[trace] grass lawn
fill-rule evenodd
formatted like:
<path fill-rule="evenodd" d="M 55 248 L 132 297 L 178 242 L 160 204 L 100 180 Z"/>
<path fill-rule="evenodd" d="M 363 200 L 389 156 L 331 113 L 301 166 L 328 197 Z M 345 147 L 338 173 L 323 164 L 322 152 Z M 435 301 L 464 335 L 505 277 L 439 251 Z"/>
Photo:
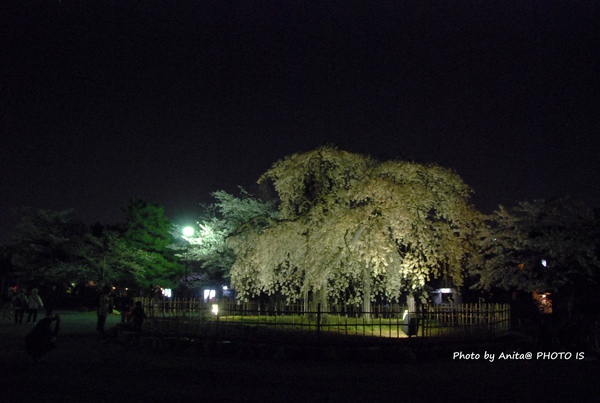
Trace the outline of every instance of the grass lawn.
<path fill-rule="evenodd" d="M 0 391 L 0 402 L 286 402 L 295 401 L 332 402 L 401 401 L 426 402 L 434 401 L 493 402 L 583 401 L 599 393 L 595 384 L 600 374 L 599 362 L 595 360 L 544 361 L 538 360 L 452 360 L 452 346 L 433 357 L 425 351 L 417 351 L 404 359 L 387 357 L 374 347 L 348 346 L 341 355 L 329 354 L 325 345 L 322 356 L 296 354 L 292 359 L 274 355 L 269 358 L 231 355 L 208 355 L 195 348 L 172 350 L 120 345 L 114 337 L 100 335 L 95 332 L 95 313 L 60 312 L 62 320 L 57 349 L 47 354 L 45 362 L 34 364 L 25 351 L 23 338 L 33 326 L 17 325 L 4 318 L 0 323 L 0 340 L 3 372 Z M 119 316 L 109 316 L 107 329 L 119 322 Z"/>

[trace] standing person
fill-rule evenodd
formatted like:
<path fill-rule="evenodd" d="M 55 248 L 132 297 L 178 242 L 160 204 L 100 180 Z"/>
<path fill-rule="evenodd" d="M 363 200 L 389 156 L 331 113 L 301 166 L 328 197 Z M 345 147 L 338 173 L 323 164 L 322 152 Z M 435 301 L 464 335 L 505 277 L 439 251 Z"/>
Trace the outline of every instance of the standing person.
<path fill-rule="evenodd" d="M 45 308 L 46 316 L 52 316 L 54 308 L 55 308 L 57 304 L 59 290 L 58 292 L 56 285 L 52 285 L 52 286 L 49 291 L 49 292 L 45 297 L 46 302 L 45 303 Z"/>
<path fill-rule="evenodd" d="M 119 303 L 119 309 L 121 317 L 121 323 L 129 322 L 131 318 L 132 300 L 130 297 L 125 294 L 120 298 Z"/>
<path fill-rule="evenodd" d="M 103 334 L 104 330 L 104 326 L 106 321 L 106 318 L 110 310 L 111 301 L 110 298 L 110 288 L 107 286 L 103 286 L 99 299 L 99 303 L 97 313 L 98 317 L 97 324 L 97 331 Z"/>
<path fill-rule="evenodd" d="M 144 320 L 147 317 L 140 301 L 137 301 L 133 310 L 131 314 L 131 315 L 133 319 L 134 326 L 134 330 L 136 333 L 138 338 L 141 333 Z"/>
<path fill-rule="evenodd" d="M 26 348 L 27 352 L 33 357 L 34 362 L 38 362 L 39 358 L 44 354 L 56 348 L 55 340 L 59 330 L 60 319 L 58 315 L 52 317 L 48 316 L 42 319 L 25 338 Z M 55 322 L 54 330 L 51 329 L 52 322 Z"/>
<path fill-rule="evenodd" d="M 33 323 L 35 324 L 37 320 L 37 314 L 39 309 L 43 308 L 43 303 L 41 298 L 38 294 L 38 289 L 34 288 L 31 293 L 27 300 L 28 309 L 27 324 L 29 324 L 33 318 Z"/>
<path fill-rule="evenodd" d="M 12 299 L 12 304 L 14 311 L 14 316 L 15 324 L 22 324 L 25 311 L 27 307 L 27 297 L 24 291 L 21 287 L 17 293 Z"/>

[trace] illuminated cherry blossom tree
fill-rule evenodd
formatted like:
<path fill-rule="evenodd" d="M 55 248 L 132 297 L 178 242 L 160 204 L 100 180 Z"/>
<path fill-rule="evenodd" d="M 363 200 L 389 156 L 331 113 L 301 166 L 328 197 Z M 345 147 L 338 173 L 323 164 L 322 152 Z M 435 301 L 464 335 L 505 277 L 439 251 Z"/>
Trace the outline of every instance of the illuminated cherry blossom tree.
<path fill-rule="evenodd" d="M 362 304 L 365 311 L 369 311 L 372 299 L 377 295 L 394 301 L 404 294 L 420 294 L 428 280 L 447 275 L 458 285 L 462 285 L 462 262 L 469 250 L 469 239 L 481 216 L 468 202 L 471 191 L 458 175 L 439 166 L 400 161 L 381 162 L 366 156 L 339 150 L 332 147 L 325 147 L 304 153 L 295 154 L 277 162 L 259 180 L 260 184 L 271 180 L 280 198 L 280 218 L 262 231 L 250 231 L 232 240 L 238 255 L 231 272 L 232 283 L 242 297 L 250 298 L 262 294 L 282 293 L 289 301 L 306 300 L 310 291 L 321 304 L 331 303 Z"/>

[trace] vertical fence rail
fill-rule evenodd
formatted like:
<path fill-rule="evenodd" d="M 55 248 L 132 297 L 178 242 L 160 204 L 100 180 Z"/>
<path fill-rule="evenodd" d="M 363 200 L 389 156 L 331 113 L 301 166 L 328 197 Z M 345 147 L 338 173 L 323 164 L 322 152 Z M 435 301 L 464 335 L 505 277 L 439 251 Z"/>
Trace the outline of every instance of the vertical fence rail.
<path fill-rule="evenodd" d="M 458 304 L 456 305 L 432 305 L 424 306 L 423 321 L 423 335 L 430 336 L 449 334 L 455 335 L 474 336 L 495 335 L 510 329 L 510 306 L 507 304 Z"/>

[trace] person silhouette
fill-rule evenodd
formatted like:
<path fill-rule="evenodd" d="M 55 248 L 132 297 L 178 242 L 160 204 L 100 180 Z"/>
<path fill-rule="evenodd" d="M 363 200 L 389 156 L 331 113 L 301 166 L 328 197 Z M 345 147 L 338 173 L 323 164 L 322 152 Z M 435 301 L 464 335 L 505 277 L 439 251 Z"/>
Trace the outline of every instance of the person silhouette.
<path fill-rule="evenodd" d="M 110 310 L 111 301 L 110 296 L 110 288 L 107 286 L 103 286 L 99 299 L 99 302 L 97 312 L 97 331 L 104 334 L 104 327 L 106 320 L 108 314 Z"/>
<path fill-rule="evenodd" d="M 133 319 L 134 326 L 134 330 L 138 336 L 142 333 L 143 323 L 146 317 L 147 317 L 140 301 L 137 301 L 131 315 Z"/>
<path fill-rule="evenodd" d="M 28 312 L 27 319 L 26 323 L 29 324 L 32 319 L 34 324 L 36 323 L 37 319 L 38 310 L 44 307 L 44 305 L 41 298 L 38 293 L 38 289 L 34 288 L 31 293 L 27 300 L 28 308 Z"/>
<path fill-rule="evenodd" d="M 15 324 L 22 324 L 23 322 L 24 314 L 27 307 L 27 297 L 25 294 L 24 289 L 20 288 L 16 295 L 12 298 L 12 304 L 14 311 L 14 318 Z"/>
<path fill-rule="evenodd" d="M 56 337 L 59 331 L 60 319 L 59 315 L 48 316 L 39 321 L 29 334 L 25 337 L 26 349 L 31 356 L 36 364 L 44 354 L 56 348 Z M 54 329 L 51 329 L 53 321 L 54 323 Z"/>

